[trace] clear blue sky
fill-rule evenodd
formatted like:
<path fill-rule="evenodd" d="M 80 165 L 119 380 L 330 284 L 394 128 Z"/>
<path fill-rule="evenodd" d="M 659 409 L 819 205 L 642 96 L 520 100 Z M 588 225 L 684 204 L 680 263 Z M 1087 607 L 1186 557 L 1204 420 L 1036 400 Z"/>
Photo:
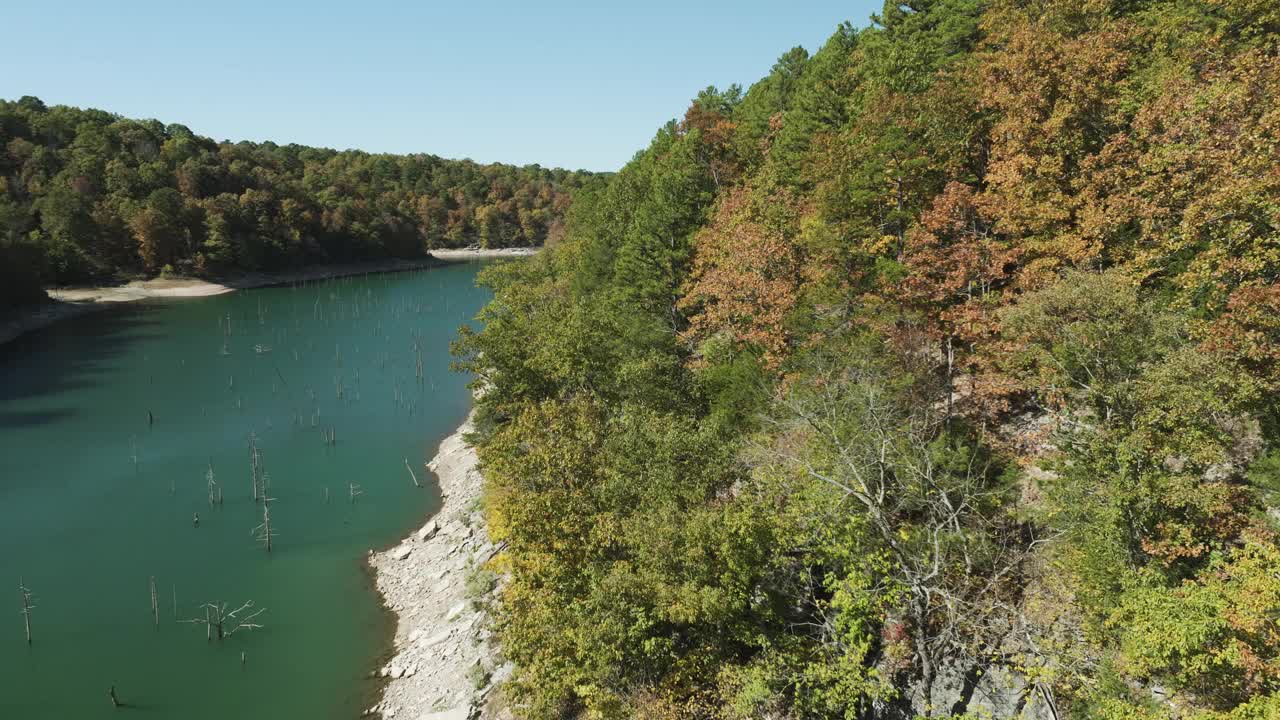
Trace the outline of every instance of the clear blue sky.
<path fill-rule="evenodd" d="M 196 3 L 179 1 L 36 0 L 5 3 L 3 48 L 0 52 L 0 99 L 36 94 L 47 103 L 101 108 L 127 116 L 178 122 L 214 139 L 261 140 L 383 152 L 428 152 L 448 157 L 605 170 L 618 169 L 666 120 L 681 114 L 689 101 L 705 85 L 750 84 L 764 75 L 782 51 L 799 44 L 814 52 L 843 19 L 861 27 L 883 4 L 878 0 L 791 2 L 743 0 L 652 0 L 616 6 L 604 2 L 452 0 L 448 2 L 367 0 L 292 2 L 234 0 Z"/>

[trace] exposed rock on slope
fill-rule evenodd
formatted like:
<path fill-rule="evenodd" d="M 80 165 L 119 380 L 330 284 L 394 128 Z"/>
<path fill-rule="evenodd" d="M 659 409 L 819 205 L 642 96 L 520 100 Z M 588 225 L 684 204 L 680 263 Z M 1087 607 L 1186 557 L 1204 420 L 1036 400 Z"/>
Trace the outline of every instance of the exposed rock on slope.
<path fill-rule="evenodd" d="M 497 667 L 486 616 L 473 594 L 492 592 L 494 582 L 486 581 L 481 566 L 494 554 L 477 507 L 482 479 L 476 469 L 477 455 L 462 439 L 472 428 L 470 417 L 455 433 L 447 438 L 428 467 L 437 474 L 444 503 L 439 513 L 396 546 L 371 556 L 378 590 L 398 618 L 394 655 L 377 673 L 389 680 L 381 701 L 366 713 L 387 717 L 440 720 L 469 718 L 482 703 L 496 681 L 509 674 L 509 668 Z"/>

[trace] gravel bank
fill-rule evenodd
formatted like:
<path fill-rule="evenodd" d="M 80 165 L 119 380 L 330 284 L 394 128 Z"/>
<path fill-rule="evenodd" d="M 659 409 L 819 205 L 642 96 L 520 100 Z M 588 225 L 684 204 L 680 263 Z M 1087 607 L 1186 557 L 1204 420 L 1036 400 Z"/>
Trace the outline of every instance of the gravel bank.
<path fill-rule="evenodd" d="M 456 260 L 467 260 L 489 258 L 513 258 L 526 257 L 536 254 L 541 248 L 508 248 L 486 249 L 473 248 L 461 249 L 439 249 L 431 251 L 431 255 L 437 259 L 449 261 Z"/>
<path fill-rule="evenodd" d="M 464 720 L 478 713 L 493 687 L 508 675 L 511 667 L 499 665 L 491 640 L 487 616 L 476 599 L 490 600 L 494 583 L 473 581 L 469 594 L 468 581 L 494 553 L 478 509 L 482 480 L 477 468 L 476 452 L 463 439 L 473 426 L 470 417 L 454 434 L 445 439 L 428 467 L 437 475 L 444 504 L 436 515 L 394 547 L 370 555 L 379 593 L 398 619 L 392 659 L 377 671 L 379 676 L 389 678 L 380 702 L 366 711 L 367 715 L 416 720 Z M 478 588 L 484 592 L 481 598 L 474 596 Z"/>

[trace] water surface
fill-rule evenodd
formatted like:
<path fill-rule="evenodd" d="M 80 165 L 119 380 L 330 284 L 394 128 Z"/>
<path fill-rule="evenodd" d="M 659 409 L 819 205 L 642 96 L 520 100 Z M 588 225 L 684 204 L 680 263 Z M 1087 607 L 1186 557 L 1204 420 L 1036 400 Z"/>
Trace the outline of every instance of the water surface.
<path fill-rule="evenodd" d="M 464 417 L 470 404 L 464 377 L 449 371 L 448 343 L 489 297 L 473 283 L 478 263 L 461 263 L 420 271 L 238 292 L 218 297 L 133 304 L 57 324 L 0 349 L 0 716 L 27 719 L 117 717 L 107 694 L 112 685 L 130 713 L 153 718 L 315 720 L 356 717 L 376 688 L 366 676 L 386 649 L 391 620 L 381 611 L 362 562 L 369 548 L 393 543 L 439 504 L 422 464 Z M 264 627 L 209 643 L 204 625 L 181 621 L 203 618 L 202 602 L 225 602 L 233 609 L 249 601 L 267 610 L 257 619 Z M 269 477 L 274 544 L 270 553 L 253 537 L 263 506 L 253 501 L 248 440 L 252 433 Z M 25 642 L 18 578 L 33 592 L 32 645 Z M 210 465 L 222 500 L 210 506 L 207 474 Z M 155 579 L 159 619 L 152 617 L 151 578 Z M 414 488 L 405 459 L 426 488 Z"/>

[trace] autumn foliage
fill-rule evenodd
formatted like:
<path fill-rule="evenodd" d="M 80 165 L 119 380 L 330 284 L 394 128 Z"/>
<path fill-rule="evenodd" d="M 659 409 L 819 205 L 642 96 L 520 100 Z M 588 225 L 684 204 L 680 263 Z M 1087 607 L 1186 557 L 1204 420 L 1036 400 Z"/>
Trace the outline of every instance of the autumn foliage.
<path fill-rule="evenodd" d="M 695 238 L 697 251 L 681 307 L 691 312 L 686 338 L 695 341 L 723 333 L 740 345 L 749 345 L 761 349 L 766 366 L 775 367 L 785 358 L 791 340 L 788 325 L 789 315 L 796 309 L 803 277 L 803 258 L 794 240 L 796 217 L 795 202 L 782 191 L 760 202 L 744 189 L 735 189 L 722 199 L 709 223 Z"/>
<path fill-rule="evenodd" d="M 1280 717 L 1280 403 L 1280 12 L 1263 0 L 918 0 L 887 4 L 869 28 L 840 27 L 817 53 L 792 48 L 751 88 L 706 89 L 603 189 L 578 195 L 560 246 L 526 266 L 485 273 L 496 294 L 483 330 L 460 343 L 464 364 L 483 376 L 481 457 L 488 465 L 488 515 L 512 536 L 499 632 L 517 665 L 511 696 L 529 717 L 857 718 L 952 717 L 1244 720 Z"/>
<path fill-rule="evenodd" d="M 35 97 L 25 97 L 13 102 L 0 100 L 0 261 L 19 281 L 0 285 L 0 303 L 38 298 L 41 285 L 159 274 L 162 270 L 201 275 L 250 270 L 271 270 L 298 264 L 421 256 L 432 248 L 478 245 L 489 247 L 539 245 L 559 238 L 573 189 L 593 182 L 591 173 L 446 160 L 430 155 L 391 156 L 288 145 L 215 142 L 180 125 L 127 119 L 98 110 L 46 105 Z"/>

